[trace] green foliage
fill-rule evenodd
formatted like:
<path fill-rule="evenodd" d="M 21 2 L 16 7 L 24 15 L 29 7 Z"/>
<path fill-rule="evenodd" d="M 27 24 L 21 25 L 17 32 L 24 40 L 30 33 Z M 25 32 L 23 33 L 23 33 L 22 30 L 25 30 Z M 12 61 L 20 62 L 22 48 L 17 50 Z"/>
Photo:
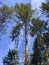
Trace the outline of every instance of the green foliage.
<path fill-rule="evenodd" d="M 12 40 L 13 40 L 20 35 L 20 31 L 23 25 L 21 24 L 23 23 L 18 22 L 14 28 L 13 26 L 13 29 L 11 33 L 12 35 L 11 36 Z"/>
<path fill-rule="evenodd" d="M 35 40 L 33 47 L 33 54 L 32 52 L 30 59 L 31 57 L 30 65 L 48 65 L 49 63 L 48 58 L 49 60 L 49 40 L 48 42 L 49 38 L 49 33 L 46 32 L 45 34 L 44 32 L 42 37 L 38 35 Z"/>
<path fill-rule="evenodd" d="M 23 27 L 24 26 L 26 26 L 24 25 L 31 21 L 31 17 L 32 17 L 34 11 L 31 9 L 31 5 L 30 4 L 26 4 L 20 3 L 22 4 L 16 4 L 14 8 L 15 11 L 15 15 L 18 21 L 17 20 L 18 24 L 17 22 L 15 28 L 14 26 L 12 32 L 12 36 L 11 37 L 13 41 L 18 35 L 19 35 L 21 30 Z"/>
<path fill-rule="evenodd" d="M 9 7 L 5 5 L 1 8 L 0 9 L 0 23 L 2 23 L 6 22 L 6 19 L 12 14 L 13 10 Z"/>
<path fill-rule="evenodd" d="M 49 0 L 46 0 L 46 3 L 42 3 L 41 9 L 44 14 L 48 17 L 49 17 Z"/>
<path fill-rule="evenodd" d="M 48 63 L 49 55 L 49 32 L 45 33 L 43 35 L 45 48 L 43 54 L 44 64 L 45 62 Z"/>
<path fill-rule="evenodd" d="M 28 34 L 28 31 L 29 30 L 28 27 L 30 27 L 30 33 L 32 37 L 33 35 L 37 35 L 37 37 L 34 43 L 34 48 L 33 49 L 34 52 L 33 52 L 33 55 L 32 55 L 33 56 L 31 60 L 31 65 L 34 64 L 34 65 L 41 65 L 41 62 L 42 62 L 42 56 L 41 56 L 41 51 L 43 51 L 46 48 L 44 47 L 44 38 L 42 37 L 44 32 L 47 31 L 47 26 L 48 25 L 47 22 L 45 22 L 41 20 L 39 18 L 36 19 L 36 18 L 32 19 L 33 18 L 32 16 L 34 11 L 31 8 L 30 4 L 22 4 L 22 3 L 21 4 L 16 4 L 16 6 L 14 8 L 15 9 L 15 14 L 18 21 L 18 23 L 16 23 L 16 26 L 13 28 L 13 31 L 12 31 L 12 40 L 15 40 L 15 38 L 20 35 L 20 32 L 23 27 L 23 26 L 27 29 L 25 29 L 26 36 Z M 27 58 L 25 58 L 25 61 L 27 61 L 28 56 Z M 28 26 L 28 24 L 30 25 Z M 27 63 L 27 62 L 24 62 Z M 31 22 L 31 24 L 30 23 Z M 26 31 L 27 31 L 27 32 Z M 28 41 L 28 40 L 27 41 Z M 27 42 L 28 43 L 28 42 Z M 26 54 L 27 55 L 27 54 Z M 36 62 L 36 63 L 35 63 Z"/>
<path fill-rule="evenodd" d="M 48 32 L 49 29 L 47 29 L 47 32 L 43 34 L 44 43 L 45 47 L 43 54 L 43 58 L 44 60 L 42 65 L 49 65 L 48 58 L 49 60 L 49 30 Z M 45 16 L 49 18 L 49 0 L 45 0 L 47 1 L 44 3 L 42 3 L 41 9 L 43 14 L 47 15 Z M 49 23 L 48 26 L 49 28 Z M 48 20 L 48 22 L 49 22 L 49 21 Z"/>
<path fill-rule="evenodd" d="M 47 26 L 47 22 L 45 22 L 39 19 L 39 18 L 37 19 L 33 19 L 32 22 L 32 26 L 30 27 L 31 29 L 31 34 L 32 36 L 36 34 L 38 35 L 42 35 L 40 34 L 45 31 L 46 29 L 47 31 L 47 27 L 45 26 Z"/>
<path fill-rule="evenodd" d="M 4 5 L 2 7 L 0 7 L 0 31 L 4 31 L 5 27 L 9 21 L 8 21 L 11 17 L 13 12 L 13 8 L 8 7 L 7 5 Z M 8 22 L 7 22 L 8 21 Z"/>
<path fill-rule="evenodd" d="M 34 12 L 31 8 L 31 5 L 30 4 L 26 4 L 20 3 L 22 4 L 17 4 L 13 7 L 15 8 L 11 8 L 5 5 L 1 8 L 0 9 L 0 26 L 1 32 L 2 30 L 6 24 L 7 20 L 10 19 L 14 12 L 15 18 L 16 16 L 16 21 L 19 21 L 15 23 L 17 24 L 13 27 L 11 34 L 11 39 L 14 41 L 18 36 L 19 38 L 20 32 L 24 25 L 25 29 L 24 28 L 27 37 L 28 33 L 28 31 L 30 27 L 30 32 L 31 36 L 37 35 L 37 39 L 36 37 L 34 44 L 33 48 L 34 46 L 33 50 L 33 54 L 31 56 L 31 62 L 30 60 L 31 63 L 29 64 L 33 65 L 31 64 L 36 65 L 41 65 L 42 62 L 45 62 L 43 61 L 42 60 L 42 56 L 40 55 L 43 55 L 43 59 L 45 60 L 45 57 L 47 60 L 47 56 L 46 55 L 48 54 L 46 50 L 48 49 L 49 45 L 49 36 L 48 38 L 49 34 L 49 33 L 44 33 L 48 31 L 47 24 L 48 26 L 48 23 L 43 21 L 38 18 L 36 19 L 37 18 L 31 19 L 34 17 L 32 16 Z M 3 64 L 8 65 L 16 65 L 16 63 L 13 64 L 12 61 L 13 63 L 13 59 L 15 62 L 15 58 L 14 58 L 15 54 L 18 54 L 14 51 L 16 50 L 11 50 L 7 53 L 9 54 L 3 59 Z M 48 17 L 49 15 L 49 8 L 48 10 L 49 6 L 49 4 L 48 6 L 49 2 L 45 3 L 42 3 L 42 10 L 45 14 L 46 12 Z M 26 43 L 28 43 L 28 38 L 26 37 L 25 41 L 26 39 Z M 28 57 L 27 56 L 25 60 L 27 61 Z M 45 46 L 43 45 L 46 45 L 46 49 L 45 51 Z M 43 52 L 44 50 L 44 53 L 43 54 L 40 52 Z M 28 55 L 28 54 L 24 54 L 27 55 Z M 27 53 L 27 51 L 25 52 Z M 26 61 L 25 63 L 27 63 Z M 12 64 L 10 64 L 11 62 Z"/>
<path fill-rule="evenodd" d="M 41 65 L 42 60 L 41 51 L 38 41 L 39 37 L 38 36 L 35 40 L 33 47 L 33 54 L 31 54 L 31 58 L 30 65 Z"/>
<path fill-rule="evenodd" d="M 27 65 L 28 63 L 28 52 L 27 54 L 28 50 L 27 51 L 26 49 L 28 49 L 27 44 L 28 46 L 28 39 L 27 34 L 28 36 L 28 29 L 29 31 L 28 26 L 29 28 L 28 24 L 31 24 L 29 22 L 31 21 L 31 17 L 32 17 L 34 11 L 31 9 L 31 5 L 30 4 L 26 4 L 20 3 L 22 4 L 16 4 L 14 8 L 15 12 L 15 15 L 18 21 L 19 22 L 15 24 L 17 25 L 13 28 L 12 34 L 12 38 L 11 36 L 12 40 L 15 40 L 15 38 L 18 38 L 16 37 L 20 35 L 20 32 L 24 25 L 25 29 L 24 27 L 25 32 L 25 59 L 24 65 Z"/>
<path fill-rule="evenodd" d="M 33 10 L 31 9 L 31 5 L 29 4 L 25 4 L 21 3 L 20 5 L 18 4 L 17 3 L 15 7 L 16 17 L 25 23 L 26 22 L 30 21 L 31 16 L 32 18 Z"/>
<path fill-rule="evenodd" d="M 18 62 L 18 58 L 16 57 L 17 55 L 17 51 L 13 50 L 9 50 L 8 54 L 5 58 L 4 56 L 3 63 L 3 65 L 16 65 Z"/>
<path fill-rule="evenodd" d="M 46 46 L 49 47 L 49 32 L 45 33 L 44 33 L 43 37 L 44 35 L 44 41 Z"/>

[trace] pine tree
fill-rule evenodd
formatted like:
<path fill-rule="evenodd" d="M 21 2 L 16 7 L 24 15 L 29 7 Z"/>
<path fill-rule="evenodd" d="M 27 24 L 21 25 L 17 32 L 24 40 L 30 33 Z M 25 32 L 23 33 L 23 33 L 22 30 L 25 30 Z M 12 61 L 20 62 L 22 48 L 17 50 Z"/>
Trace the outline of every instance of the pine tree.
<path fill-rule="evenodd" d="M 16 37 L 17 38 L 20 34 L 21 29 L 24 27 L 25 33 L 25 61 L 24 65 L 28 65 L 28 32 L 30 24 L 31 19 L 33 12 L 32 8 L 31 10 L 31 5 L 29 4 L 22 4 L 22 2 L 19 6 L 19 4 L 15 4 L 17 5 L 14 7 L 16 15 L 17 20 L 18 20 L 15 27 L 14 27 L 12 32 L 12 36 L 11 36 L 14 41 Z"/>
<path fill-rule="evenodd" d="M 45 31 L 48 31 L 47 25 L 49 24 L 43 20 L 40 20 L 39 18 L 37 19 L 33 19 L 32 25 L 31 28 L 31 36 L 34 36 L 35 34 L 36 37 L 33 48 L 35 48 L 33 50 L 33 54 L 30 56 L 32 57 L 31 60 L 31 65 L 41 65 L 43 61 L 43 59 L 42 61 L 43 57 L 42 54 L 45 49 L 45 45 L 43 33 L 45 33 Z M 45 40 L 46 40 L 46 39 L 45 38 Z"/>
<path fill-rule="evenodd" d="M 49 47 L 49 40 L 48 42 L 49 39 L 49 23 L 47 27 L 48 27 L 47 31 L 48 29 L 48 32 L 43 34 L 45 35 L 43 36 L 44 38 L 44 43 L 46 47 L 45 50 L 44 55 L 43 53 L 44 59 L 44 64 L 42 65 L 49 65 L 48 58 L 49 60 L 49 49 L 48 51 Z M 41 10 L 44 15 L 47 15 L 45 16 L 49 18 L 49 0 L 46 0 L 46 2 L 43 2 L 41 6 Z M 49 20 L 46 21 L 49 22 Z"/>

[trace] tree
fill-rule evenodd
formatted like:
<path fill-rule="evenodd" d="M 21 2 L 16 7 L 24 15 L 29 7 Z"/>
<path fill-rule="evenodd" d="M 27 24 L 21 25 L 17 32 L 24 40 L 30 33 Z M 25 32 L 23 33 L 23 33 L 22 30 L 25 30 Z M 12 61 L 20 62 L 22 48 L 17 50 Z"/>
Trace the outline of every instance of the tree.
<path fill-rule="evenodd" d="M 5 27 L 6 29 L 7 23 L 8 23 L 10 18 L 12 17 L 10 16 L 14 14 L 12 14 L 13 12 L 13 8 L 11 8 L 8 6 L 4 4 L 2 5 L 4 6 L 0 7 L 0 33 L 4 33 L 5 31 Z"/>
<path fill-rule="evenodd" d="M 22 2 L 19 6 L 19 4 L 16 4 L 15 8 L 13 9 L 15 9 L 15 13 L 17 20 L 16 26 L 14 27 L 12 33 L 12 37 L 11 35 L 12 40 L 16 40 L 14 39 L 20 35 L 21 28 L 22 29 L 24 26 L 25 34 L 25 64 L 23 65 L 28 65 L 28 32 L 31 19 L 31 18 L 33 14 L 33 10 L 31 9 L 31 5 L 29 4 L 22 4 Z"/>
<path fill-rule="evenodd" d="M 45 49 L 45 47 L 44 36 L 43 35 L 45 34 L 42 34 L 48 31 L 47 25 L 49 24 L 43 20 L 40 20 L 39 18 L 37 19 L 33 19 L 32 25 L 31 28 L 31 34 L 30 32 L 31 36 L 34 36 L 35 34 L 36 37 L 33 48 L 35 48 L 33 50 L 33 54 L 30 56 L 32 57 L 31 60 L 31 65 L 41 65 L 42 61 L 43 62 L 42 58 L 43 58 L 42 54 Z M 46 39 L 45 40 L 46 42 Z M 42 53 L 41 54 L 41 52 L 42 52 Z"/>
<path fill-rule="evenodd" d="M 3 65 L 18 65 L 18 57 L 17 53 L 18 55 L 17 51 L 13 50 L 9 50 L 8 55 L 5 57 L 4 57 L 3 61 Z"/>
<path fill-rule="evenodd" d="M 35 39 L 34 43 L 33 48 L 32 52 L 33 50 L 33 52 L 30 57 L 30 65 L 41 65 L 42 60 L 41 49 L 41 44 L 40 43 L 42 42 L 39 43 L 40 36 L 39 36 Z"/>
<path fill-rule="evenodd" d="M 43 54 L 43 65 L 46 64 L 48 65 L 49 63 L 48 58 L 49 60 L 49 32 L 47 32 L 43 34 L 44 42 L 45 49 L 44 47 L 43 52 L 42 56 Z"/>
<path fill-rule="evenodd" d="M 15 8 L 13 9 L 15 9 L 15 13 L 17 20 L 16 26 L 13 28 L 12 35 L 11 37 L 13 41 L 19 34 L 20 36 L 20 32 L 23 27 L 24 27 L 25 33 L 25 44 L 26 42 L 25 47 L 25 65 L 28 65 L 28 29 L 30 32 L 29 32 L 31 35 L 32 36 L 37 34 L 38 35 L 42 35 L 43 31 L 44 33 L 46 29 L 47 31 L 47 27 L 45 26 L 47 26 L 47 22 L 45 22 L 41 20 L 39 19 L 41 18 L 37 18 L 37 19 L 33 17 L 33 12 L 35 12 L 31 9 L 31 5 L 29 4 L 21 4 L 19 5 L 20 4 L 16 4 Z"/>
<path fill-rule="evenodd" d="M 44 64 L 42 65 L 46 65 L 47 64 L 48 65 L 49 61 L 48 63 L 49 56 L 48 58 L 49 54 L 49 50 L 48 49 L 49 45 L 49 41 L 48 43 L 49 37 L 48 38 L 49 35 L 49 30 L 46 34 L 45 32 L 43 38 L 44 36 L 44 43 L 46 47 L 45 50 L 43 57 L 44 55 Z M 41 10 L 44 15 L 47 15 L 45 16 L 49 18 L 49 0 L 46 0 L 46 2 L 43 2 L 41 6 Z M 48 27 L 48 31 L 49 29 L 49 23 L 47 27 Z M 47 21 L 48 23 L 49 21 L 49 20 Z M 46 62 L 46 63 L 45 64 L 45 62 Z"/>
<path fill-rule="evenodd" d="M 42 36 L 37 36 L 34 43 L 33 48 L 33 53 L 32 53 L 30 58 L 31 60 L 30 61 L 30 65 L 42 65 L 40 64 L 44 65 L 48 65 L 49 63 L 48 58 L 49 60 L 49 33 L 47 32 L 42 34 L 44 35 L 41 37 Z"/>

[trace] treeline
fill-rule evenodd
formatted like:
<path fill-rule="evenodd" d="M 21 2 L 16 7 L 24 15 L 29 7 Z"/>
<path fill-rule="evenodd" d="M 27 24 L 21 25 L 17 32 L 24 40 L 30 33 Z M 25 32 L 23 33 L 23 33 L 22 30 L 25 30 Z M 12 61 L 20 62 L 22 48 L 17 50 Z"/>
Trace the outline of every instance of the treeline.
<path fill-rule="evenodd" d="M 13 7 L 9 7 L 6 5 L 5 4 L 1 7 L 0 8 L 0 33 L 3 33 L 7 24 L 5 24 L 13 20 L 13 24 L 15 21 L 15 25 L 11 31 L 10 39 L 12 39 L 12 41 L 17 41 L 16 44 L 16 48 L 13 50 L 9 50 L 8 54 L 7 55 L 3 60 L 3 65 L 21 65 L 19 64 L 23 65 L 21 64 L 28 65 L 49 65 L 49 5 L 49 0 L 47 0 L 44 4 L 43 2 L 40 9 L 42 13 L 43 16 L 44 14 L 45 18 L 45 19 L 48 18 L 48 20 L 45 20 L 47 21 L 41 19 L 40 17 L 36 17 L 36 15 L 34 18 L 34 16 L 36 12 L 37 11 L 35 11 L 31 8 L 31 4 L 26 4 L 20 3 L 22 4 L 17 4 Z M 25 44 L 24 57 L 24 61 L 21 63 L 19 60 L 18 53 L 19 39 L 21 32 L 22 28 L 24 31 Z M 28 37 L 29 33 L 31 37 L 35 37 L 34 46 L 33 44 L 32 52 L 29 57 L 28 44 Z"/>

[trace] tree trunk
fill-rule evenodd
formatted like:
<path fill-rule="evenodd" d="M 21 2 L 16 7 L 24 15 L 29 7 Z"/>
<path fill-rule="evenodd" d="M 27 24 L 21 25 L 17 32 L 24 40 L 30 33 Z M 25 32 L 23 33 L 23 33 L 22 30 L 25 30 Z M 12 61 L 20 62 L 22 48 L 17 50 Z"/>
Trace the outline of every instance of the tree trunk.
<path fill-rule="evenodd" d="M 28 65 L 28 27 L 26 23 L 25 28 L 25 64 L 23 65 Z"/>
<path fill-rule="evenodd" d="M 19 39 L 19 35 L 16 40 L 15 38 L 15 60 L 14 58 L 15 64 L 13 65 L 18 65 L 18 49 Z"/>

